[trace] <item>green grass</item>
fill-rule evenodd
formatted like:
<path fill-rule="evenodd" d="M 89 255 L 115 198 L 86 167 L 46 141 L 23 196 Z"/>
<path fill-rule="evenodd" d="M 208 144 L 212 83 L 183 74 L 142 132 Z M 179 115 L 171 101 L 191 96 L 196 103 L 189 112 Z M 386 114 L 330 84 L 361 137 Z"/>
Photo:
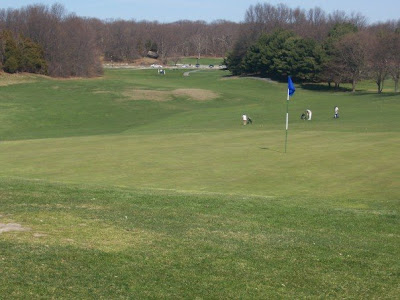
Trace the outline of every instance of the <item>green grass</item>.
<path fill-rule="evenodd" d="M 289 105 L 290 119 L 287 153 L 284 154 L 286 98 L 286 84 L 231 77 L 224 71 L 201 71 L 184 78 L 182 70 L 169 71 L 166 76 L 158 76 L 156 71 L 107 70 L 103 79 L 53 80 L 39 77 L 17 84 L 0 86 L 0 224 L 19 223 L 28 231 L 0 232 L 0 298 L 11 299 L 42 298 L 46 299 L 177 298 L 222 299 L 321 298 L 395 299 L 400 292 L 399 235 L 399 169 L 398 146 L 400 139 L 398 123 L 400 96 L 386 91 L 380 95 L 368 91 L 374 89 L 373 83 L 362 83 L 363 90 L 356 93 L 303 89 L 299 86 Z M 139 89 L 169 92 L 178 89 L 204 89 L 216 92 L 217 98 L 203 101 L 173 94 L 171 101 L 132 100 L 126 95 Z M 300 115 L 307 107 L 313 110 L 312 122 L 300 121 Z M 240 118 L 244 111 L 255 121 L 252 126 L 242 126 Z M 334 105 L 339 105 L 341 116 L 337 121 L 332 118 Z"/>
<path fill-rule="evenodd" d="M 200 59 L 197 59 L 197 57 L 184 57 L 180 59 L 179 63 L 186 64 L 190 64 L 194 65 L 198 63 L 202 65 L 208 65 L 213 64 L 214 66 L 218 66 L 223 64 L 224 58 L 216 57 L 218 58 L 210 57 L 200 57 Z M 175 63 L 170 63 L 173 64 Z"/>

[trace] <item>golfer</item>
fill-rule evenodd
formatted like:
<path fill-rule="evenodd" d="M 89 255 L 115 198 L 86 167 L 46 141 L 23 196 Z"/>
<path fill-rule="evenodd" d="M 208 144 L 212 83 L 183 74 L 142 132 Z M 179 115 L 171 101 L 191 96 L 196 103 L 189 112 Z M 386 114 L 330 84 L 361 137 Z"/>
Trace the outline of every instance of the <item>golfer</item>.
<path fill-rule="evenodd" d="M 243 125 L 246 125 L 247 123 L 247 116 L 248 115 L 244 114 L 242 116 Z"/>
<path fill-rule="evenodd" d="M 311 120 L 312 118 L 312 111 L 309 109 L 306 110 L 307 120 Z"/>
<path fill-rule="evenodd" d="M 336 105 L 334 108 L 334 116 L 335 120 L 337 118 L 339 118 L 339 109 Z"/>

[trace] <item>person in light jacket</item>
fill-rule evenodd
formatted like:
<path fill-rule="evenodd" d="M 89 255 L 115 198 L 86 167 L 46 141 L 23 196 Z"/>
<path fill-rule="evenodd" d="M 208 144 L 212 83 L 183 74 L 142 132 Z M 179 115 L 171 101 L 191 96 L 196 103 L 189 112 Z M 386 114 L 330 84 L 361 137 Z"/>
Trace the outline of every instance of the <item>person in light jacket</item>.
<path fill-rule="evenodd" d="M 306 112 L 307 120 L 311 120 L 312 118 L 312 111 L 309 109 L 307 109 Z"/>
<path fill-rule="evenodd" d="M 338 106 L 335 106 L 334 109 L 334 116 L 335 120 L 337 118 L 339 118 L 339 110 Z"/>
<path fill-rule="evenodd" d="M 242 116 L 243 125 L 246 125 L 247 123 L 247 116 L 248 115 L 244 114 Z"/>

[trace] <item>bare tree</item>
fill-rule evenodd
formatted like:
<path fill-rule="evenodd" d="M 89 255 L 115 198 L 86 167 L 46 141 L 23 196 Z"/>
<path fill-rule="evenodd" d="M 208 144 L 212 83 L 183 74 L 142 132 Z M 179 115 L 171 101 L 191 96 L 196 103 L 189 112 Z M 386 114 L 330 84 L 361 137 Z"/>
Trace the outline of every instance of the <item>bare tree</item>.
<path fill-rule="evenodd" d="M 336 49 L 336 64 L 342 68 L 341 72 L 349 79 L 352 84 L 352 91 L 355 91 L 357 82 L 367 74 L 365 74 L 366 68 L 366 64 L 367 50 L 365 46 L 368 37 L 365 32 L 358 32 L 349 34 L 342 39 L 337 42 Z"/>
<path fill-rule="evenodd" d="M 16 34 L 21 34 L 42 46 L 44 53 L 44 57 L 48 66 L 48 73 L 53 76 L 93 76 L 101 73 L 100 62 L 100 57 L 95 40 L 95 34 L 83 19 L 77 17 L 72 14 L 67 14 L 65 8 L 59 4 L 55 4 L 50 7 L 42 5 L 36 5 L 28 6 L 19 10 L 3 10 L 0 14 L 0 25 L 12 31 Z"/>
<path fill-rule="evenodd" d="M 395 88 L 394 89 L 397 94 L 399 91 L 400 69 L 400 32 L 396 31 L 391 34 L 388 42 L 389 50 L 389 55 L 388 70 L 395 84 Z"/>
<path fill-rule="evenodd" d="M 368 64 L 369 76 L 375 80 L 378 89 L 378 93 L 381 93 L 383 89 L 385 80 L 387 77 L 389 72 L 390 52 L 390 39 L 388 35 L 389 33 L 388 31 L 376 28 L 374 33 L 370 31 L 369 35 L 368 44 L 366 48 L 368 49 Z"/>

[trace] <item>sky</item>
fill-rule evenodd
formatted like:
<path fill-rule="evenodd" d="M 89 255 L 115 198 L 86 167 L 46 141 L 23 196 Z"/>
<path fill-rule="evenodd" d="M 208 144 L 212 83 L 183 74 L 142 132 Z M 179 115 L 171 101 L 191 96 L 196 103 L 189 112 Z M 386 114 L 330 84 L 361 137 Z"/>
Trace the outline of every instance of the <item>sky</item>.
<path fill-rule="evenodd" d="M 367 18 L 369 24 L 400 19 L 400 0 L 381 0 L 377 1 L 359 0 L 279 0 L 275 1 L 249 0 L 35 0 L 0 0 L 0 9 L 12 8 L 16 9 L 30 5 L 37 4 L 51 5 L 57 3 L 62 4 L 69 13 L 74 13 L 78 16 L 83 17 L 94 17 L 103 20 L 113 19 L 158 21 L 161 23 L 167 23 L 182 20 L 201 20 L 210 22 L 221 19 L 237 22 L 243 21 L 246 10 L 252 5 L 266 2 L 275 6 L 282 3 L 293 9 L 298 8 L 307 10 L 312 8 L 319 7 L 326 13 L 331 13 L 337 10 L 345 11 L 349 15 L 352 13 L 359 13 Z"/>

